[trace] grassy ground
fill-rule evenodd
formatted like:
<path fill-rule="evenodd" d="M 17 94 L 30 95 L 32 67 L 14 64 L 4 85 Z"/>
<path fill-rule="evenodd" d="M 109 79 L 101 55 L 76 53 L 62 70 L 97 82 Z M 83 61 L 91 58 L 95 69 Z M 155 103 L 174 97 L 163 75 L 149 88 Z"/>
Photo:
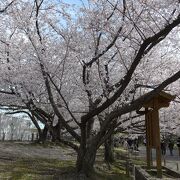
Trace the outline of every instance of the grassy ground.
<path fill-rule="evenodd" d="M 13 160 L 9 160 L 1 161 L 0 164 L 0 179 L 24 180 L 39 180 L 43 179 L 47 180 L 56 179 L 78 179 L 78 177 L 76 177 L 75 168 L 75 161 L 64 161 L 54 160 L 44 159 L 22 158 L 24 159 Z M 117 162 L 112 165 L 108 166 L 108 165 L 102 162 L 98 162 L 95 166 L 95 171 L 89 179 L 98 180 L 116 180 L 116 179 L 126 180 L 130 179 L 125 175 L 125 168 L 122 166 Z"/>
<path fill-rule="evenodd" d="M 75 170 L 76 153 L 71 149 L 61 145 L 56 145 L 51 143 L 43 144 L 43 145 L 18 142 L 0 142 L 0 180 L 6 179 L 15 180 L 63 180 L 85 180 L 84 176 L 77 176 L 76 169 Z M 131 163 L 137 165 L 146 165 L 145 157 L 135 154 L 131 154 L 122 148 L 115 148 L 115 158 L 116 162 L 112 164 L 106 164 L 103 160 L 103 147 L 100 147 L 97 153 L 95 168 L 95 171 L 88 180 L 126 180 L 131 179 L 126 175 L 130 166 L 131 168 Z"/>
<path fill-rule="evenodd" d="M 75 164 L 71 161 L 67 161 L 63 162 L 58 160 L 40 159 L 27 158 L 29 159 L 23 158 L 25 159 L 19 159 L 11 161 L 12 160 L 6 161 L 1 161 L 0 166 L 0 179 L 4 179 L 21 180 L 40 179 L 54 179 L 55 177 L 59 177 L 59 175 L 65 173 L 67 169 L 70 171 L 73 169 L 74 165 Z"/>
<path fill-rule="evenodd" d="M 114 163 L 110 165 L 103 162 L 102 153 L 102 149 L 98 152 L 98 156 L 97 161 L 95 165 L 95 171 L 90 178 L 84 178 L 84 176 L 77 176 L 75 169 L 75 155 L 72 151 L 65 147 L 60 147 L 48 145 L 42 145 L 44 146 L 36 145 L 29 145 L 31 144 L 26 145 L 20 144 L 7 143 L 1 144 L 0 142 L 0 180 L 6 179 L 13 180 L 54 180 L 58 179 L 63 180 L 82 180 L 86 179 L 93 180 L 126 180 L 130 179 L 126 174 L 126 170 L 125 165 L 126 161 L 122 159 L 123 160 L 118 160 Z M 50 155 L 44 156 L 49 151 L 51 151 Z M 59 151 L 59 156 L 58 153 L 58 149 Z"/>

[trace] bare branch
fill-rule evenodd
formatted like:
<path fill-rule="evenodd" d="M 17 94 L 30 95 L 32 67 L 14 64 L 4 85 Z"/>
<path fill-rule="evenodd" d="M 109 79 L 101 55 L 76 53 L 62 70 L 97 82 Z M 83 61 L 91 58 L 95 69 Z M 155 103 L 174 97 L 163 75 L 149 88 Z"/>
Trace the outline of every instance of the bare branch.
<path fill-rule="evenodd" d="M 17 94 L 13 91 L 9 92 L 11 91 L 6 91 L 0 90 L 0 93 L 4 94 L 15 95 Z"/>
<path fill-rule="evenodd" d="M 2 13 L 6 11 L 16 0 L 11 1 L 7 6 L 6 4 L 6 7 L 4 9 L 0 10 L 0 13 Z"/>
<path fill-rule="evenodd" d="M 48 75 L 48 76 L 51 82 L 54 86 L 58 93 L 62 99 L 66 107 L 66 108 L 73 119 L 76 123 L 78 126 L 79 124 L 79 123 L 69 108 L 68 104 L 65 99 L 60 90 L 55 83 L 49 74 Z"/>
<path fill-rule="evenodd" d="M 37 33 L 39 37 L 40 42 L 42 43 L 42 39 L 39 27 L 39 23 L 38 18 L 39 14 L 39 10 L 44 0 L 41 0 L 39 4 L 38 5 L 38 0 L 35 0 L 36 8 L 36 27 Z"/>
<path fill-rule="evenodd" d="M 100 53 L 98 53 L 94 58 L 93 56 L 92 60 L 87 63 L 86 62 L 86 66 L 90 66 L 97 60 L 107 52 L 115 43 L 118 38 L 120 33 L 122 29 L 122 25 L 121 28 L 120 26 L 116 34 L 109 45 Z"/>

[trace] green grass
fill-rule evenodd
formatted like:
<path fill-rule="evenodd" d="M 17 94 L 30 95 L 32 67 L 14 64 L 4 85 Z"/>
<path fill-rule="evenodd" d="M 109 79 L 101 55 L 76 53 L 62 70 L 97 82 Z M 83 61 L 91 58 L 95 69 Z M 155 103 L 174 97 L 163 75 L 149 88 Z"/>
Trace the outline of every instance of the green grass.
<path fill-rule="evenodd" d="M 69 172 L 73 172 L 75 168 L 75 162 L 73 161 L 60 161 L 56 160 L 40 159 L 21 159 L 19 160 L 10 162 L 10 161 L 3 163 L 1 161 L 0 166 L 0 179 L 5 179 L 20 180 L 43 179 L 45 178 L 48 179 L 46 180 L 51 179 L 56 176 L 60 176 L 61 174 Z"/>
<path fill-rule="evenodd" d="M 64 177 L 62 176 L 71 177 L 75 177 L 76 175 L 75 160 L 66 160 L 62 161 L 54 159 L 50 160 L 51 159 L 39 158 L 27 158 L 15 159 L 11 160 L 6 160 L 0 161 L 0 179 L 21 180 L 39 180 L 44 179 L 49 180 Z M 94 167 L 94 171 L 88 179 L 91 180 L 117 180 L 121 179 L 122 180 L 126 180 L 130 179 L 126 174 L 126 165 L 127 161 L 131 161 L 134 164 L 140 165 L 144 165 L 145 163 L 144 161 L 133 157 L 133 156 L 129 157 L 127 154 L 127 151 L 120 147 L 121 148 L 115 148 L 115 157 L 116 161 L 112 164 L 106 164 L 103 160 L 103 148 L 99 149 L 97 154 L 96 163 Z M 42 145 L 44 148 L 49 147 L 53 148 L 54 144 L 50 143 L 48 144 Z M 26 144 L 23 146 L 36 146 L 36 144 Z M 63 149 L 68 150 L 67 147 L 62 146 Z M 24 144 L 19 144 L 22 145 Z M 38 149 L 38 144 L 37 147 Z"/>
<path fill-rule="evenodd" d="M 130 178 L 126 175 L 126 171 L 124 165 L 120 162 L 116 162 L 112 164 L 107 164 L 103 162 L 98 162 L 97 164 L 96 162 L 95 168 L 95 172 L 92 178 L 94 180 L 121 180 L 119 179 L 124 180 L 129 180 Z"/>
<path fill-rule="evenodd" d="M 13 161 L 8 161 L 0 162 L 0 179 L 19 180 L 39 180 L 43 179 L 50 180 L 55 178 L 56 177 L 61 177 L 64 175 L 71 177 L 76 174 L 75 167 L 75 161 L 61 161 L 57 160 L 41 159 L 40 159 L 25 158 Z M 123 166 L 120 165 L 120 163 L 115 163 L 109 167 L 106 163 L 102 162 L 98 162 L 95 166 L 95 170 L 94 172 L 89 179 L 98 180 L 116 180 L 116 179 L 126 180 L 130 179 L 125 175 L 125 170 Z"/>

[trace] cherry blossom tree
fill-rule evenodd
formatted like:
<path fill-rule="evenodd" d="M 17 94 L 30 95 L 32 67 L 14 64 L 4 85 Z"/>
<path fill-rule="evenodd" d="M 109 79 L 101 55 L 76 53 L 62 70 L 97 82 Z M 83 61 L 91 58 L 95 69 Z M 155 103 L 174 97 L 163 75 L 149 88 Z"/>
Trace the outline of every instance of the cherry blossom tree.
<path fill-rule="evenodd" d="M 31 116 L 41 119 L 46 120 L 48 128 L 52 129 L 49 125 L 55 115 L 57 117 L 59 125 L 67 130 L 70 135 L 79 143 L 79 145 L 68 142 L 61 139 L 61 141 L 74 148 L 77 153 L 77 171 L 88 174 L 92 170 L 95 161 L 97 149 L 109 138 L 117 127 L 124 123 L 128 113 L 135 111 L 141 108 L 143 104 L 173 83 L 179 82 L 180 72 L 178 68 L 179 63 L 178 56 L 179 40 L 178 33 L 175 40 L 175 35 L 178 31 L 180 22 L 179 5 L 179 1 L 149 1 L 139 0 L 135 2 L 129 0 L 117 1 L 101 0 L 103 1 L 89 1 L 88 4 L 76 9 L 68 4 L 62 2 L 41 0 L 27 1 L 22 0 L 14 3 L 9 9 L 9 16 L 5 18 L 9 20 L 9 24 L 5 24 L 2 28 L 9 28 L 5 35 L 10 38 L 2 44 L 7 48 L 2 55 L 2 65 L 4 62 L 1 94 L 5 94 L 1 98 L 6 104 L 15 102 L 19 105 L 25 104 L 27 109 L 31 112 Z M 94 121 L 99 118 L 101 125 L 96 133 L 92 133 Z M 147 91 L 141 90 L 143 86 L 154 87 Z M 14 99 L 9 98 L 11 94 Z"/>

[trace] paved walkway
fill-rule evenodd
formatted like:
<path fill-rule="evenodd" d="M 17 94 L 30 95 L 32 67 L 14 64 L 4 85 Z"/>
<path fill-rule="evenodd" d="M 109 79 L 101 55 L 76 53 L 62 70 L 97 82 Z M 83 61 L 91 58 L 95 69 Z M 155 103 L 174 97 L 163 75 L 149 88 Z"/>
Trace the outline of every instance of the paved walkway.
<path fill-rule="evenodd" d="M 180 172 L 180 157 L 178 153 L 178 151 L 176 148 L 173 152 L 173 156 L 170 155 L 169 149 L 167 149 L 166 154 L 164 157 L 162 155 L 162 165 L 174 170 Z M 146 155 L 146 148 L 145 146 L 141 146 L 140 148 L 139 146 L 139 155 L 136 157 L 144 157 L 145 159 Z M 153 163 L 155 166 L 156 162 L 156 153 L 154 149 L 152 151 Z"/>

